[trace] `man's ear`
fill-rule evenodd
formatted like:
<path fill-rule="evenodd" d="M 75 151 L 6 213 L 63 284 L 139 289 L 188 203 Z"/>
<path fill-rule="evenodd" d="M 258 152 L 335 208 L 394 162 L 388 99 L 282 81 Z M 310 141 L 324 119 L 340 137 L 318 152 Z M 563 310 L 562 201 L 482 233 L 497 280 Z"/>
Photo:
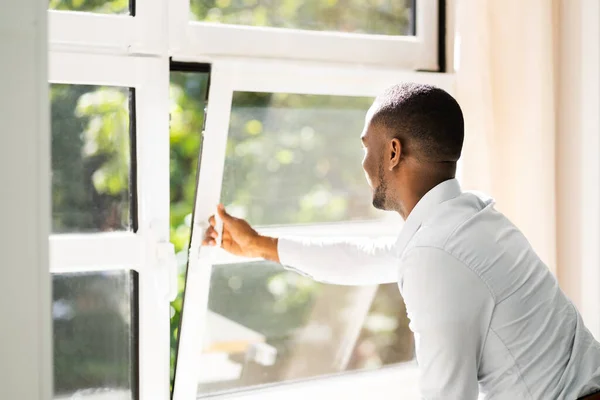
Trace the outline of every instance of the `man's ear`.
<path fill-rule="evenodd" d="M 390 154 L 389 161 L 389 171 L 393 170 L 395 167 L 399 165 L 402 155 L 402 146 L 400 140 L 394 137 L 389 143 Z"/>

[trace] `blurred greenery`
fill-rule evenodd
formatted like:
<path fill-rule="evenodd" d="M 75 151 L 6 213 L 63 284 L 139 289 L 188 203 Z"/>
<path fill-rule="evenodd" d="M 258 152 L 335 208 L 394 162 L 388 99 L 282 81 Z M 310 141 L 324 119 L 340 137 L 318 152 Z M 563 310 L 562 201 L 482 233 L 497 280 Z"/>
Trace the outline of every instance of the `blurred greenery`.
<path fill-rule="evenodd" d="M 414 24 L 412 20 L 413 0 L 276 0 L 190 0 L 192 18 L 199 21 L 214 22 L 254 26 L 262 26 L 311 30 L 392 35 L 413 35 Z"/>
<path fill-rule="evenodd" d="M 283 346 L 293 331 L 300 328 L 305 324 L 313 302 L 319 294 L 320 284 L 307 277 L 301 276 L 293 272 L 283 271 L 280 265 L 266 262 L 231 264 L 214 267 L 210 290 L 209 309 L 269 338 L 271 344 L 276 341 Z"/>
<path fill-rule="evenodd" d="M 74 11 L 91 12 L 109 14 L 122 14 L 129 13 L 130 1 L 128 0 L 49 0 L 49 9 L 68 11 Z"/>
<path fill-rule="evenodd" d="M 52 189 L 52 231 L 56 233 L 126 230 L 131 228 L 130 207 L 131 203 L 129 182 L 130 174 L 129 88 L 52 84 L 50 90 L 51 103 Z"/>
<path fill-rule="evenodd" d="M 411 360 L 413 356 L 413 338 L 408 326 L 408 318 L 396 284 L 379 285 L 365 321 L 356 341 L 352 346 L 349 360 L 345 367 L 335 363 L 341 349 L 338 345 L 347 339 L 348 317 L 355 314 L 356 294 L 361 288 L 327 285 L 289 271 L 282 270 L 281 266 L 270 262 L 257 262 L 220 265 L 213 267 L 209 298 L 209 309 L 264 336 L 268 344 L 276 349 L 276 359 L 273 365 L 260 365 L 248 359 L 248 354 L 229 354 L 231 359 L 242 364 L 245 370 L 239 379 L 203 383 L 199 385 L 199 393 L 205 394 L 242 387 L 265 384 L 340 372 L 340 366 L 346 371 L 373 368 Z M 214 340 L 219 340 L 219 332 L 215 332 Z M 312 337 L 315 331 L 320 332 L 318 337 Z M 305 334 L 312 339 L 305 339 Z M 325 312 L 322 307 L 329 308 Z"/>
<path fill-rule="evenodd" d="M 222 201 L 232 212 L 256 225 L 269 225 L 348 221 L 374 218 L 382 214 L 372 207 L 370 190 L 361 167 L 362 152 L 360 137 L 365 115 L 372 102 L 372 98 L 334 96 L 235 92 L 233 98 L 222 192 Z"/>

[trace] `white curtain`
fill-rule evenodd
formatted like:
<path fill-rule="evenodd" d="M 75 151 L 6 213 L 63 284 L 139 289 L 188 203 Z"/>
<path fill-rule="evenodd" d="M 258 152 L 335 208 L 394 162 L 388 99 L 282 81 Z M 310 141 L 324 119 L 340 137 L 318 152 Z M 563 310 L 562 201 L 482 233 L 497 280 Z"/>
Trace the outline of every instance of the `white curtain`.
<path fill-rule="evenodd" d="M 552 271 L 556 273 L 555 122 L 555 79 L 556 5 L 554 0 L 456 0 L 456 45 L 455 60 L 457 79 L 457 97 L 465 115 L 465 143 L 462 168 L 462 183 L 465 188 L 483 191 L 493 196 L 497 202 L 497 208 L 510 218 L 524 233 L 534 248 Z"/>

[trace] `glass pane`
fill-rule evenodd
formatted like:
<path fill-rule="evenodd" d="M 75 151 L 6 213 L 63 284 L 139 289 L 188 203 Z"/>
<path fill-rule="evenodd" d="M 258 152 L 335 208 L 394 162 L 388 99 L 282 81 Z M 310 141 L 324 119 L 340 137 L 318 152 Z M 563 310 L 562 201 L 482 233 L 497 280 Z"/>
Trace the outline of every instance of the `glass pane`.
<path fill-rule="evenodd" d="M 52 233 L 112 231 L 132 229 L 132 186 L 130 180 L 131 159 L 130 120 L 131 90 L 127 88 L 80 85 L 52 84 L 50 88 L 51 106 L 52 173 Z"/>
<path fill-rule="evenodd" d="M 413 360 L 414 339 L 409 329 L 405 308 L 396 284 L 384 285 L 377 287 L 356 287 L 321 284 L 269 262 L 257 262 L 214 266 L 211 279 L 209 309 L 206 324 L 207 329 L 199 374 L 199 395 L 245 387 L 300 379 L 352 370 L 368 369 Z"/>
<path fill-rule="evenodd" d="M 261 26 L 309 30 L 391 35 L 414 35 L 414 0 L 306 0 L 302 1 L 294 0 L 191 0 L 191 19 L 201 21 L 253 26 Z"/>
<path fill-rule="evenodd" d="M 54 387 L 55 399 L 82 399 L 86 398 L 135 399 L 137 387 L 137 329 L 136 306 L 137 300 L 136 277 L 134 272 L 124 271 L 113 271 L 109 272 L 71 273 L 52 274 L 53 298 L 52 310 L 54 339 Z"/>
<path fill-rule="evenodd" d="M 204 122 L 204 111 L 207 101 L 209 74 L 205 73 L 172 71 L 170 75 L 171 84 L 170 89 L 171 104 L 170 112 L 170 240 L 174 244 L 177 254 L 179 270 L 179 294 L 175 301 L 171 303 L 171 377 L 173 378 L 182 308 L 184 291 L 188 249 L 191 236 L 191 224 L 196 192 L 197 174 Z"/>
<path fill-rule="evenodd" d="M 96 13 L 111 14 L 132 14 L 131 5 L 130 0 L 49 0 L 49 9 L 55 10 L 76 11 L 92 12 Z"/>
<path fill-rule="evenodd" d="M 372 195 L 361 166 L 363 155 L 360 137 L 363 128 L 365 115 L 372 102 L 370 98 L 312 95 L 235 92 L 232 105 L 222 193 L 222 201 L 236 216 L 248 219 L 250 223 L 261 225 L 331 222 L 374 219 L 384 215 L 372 206 Z"/>

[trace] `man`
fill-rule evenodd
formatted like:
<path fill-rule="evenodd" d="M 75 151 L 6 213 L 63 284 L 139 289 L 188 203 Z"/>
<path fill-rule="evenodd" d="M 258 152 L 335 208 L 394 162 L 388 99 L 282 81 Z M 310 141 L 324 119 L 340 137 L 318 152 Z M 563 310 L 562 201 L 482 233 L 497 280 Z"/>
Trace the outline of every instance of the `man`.
<path fill-rule="evenodd" d="M 456 164 L 461 154 L 464 132 L 462 111 L 456 101 L 444 91 L 427 85 L 403 84 L 391 88 L 375 100 L 367 115 L 362 140 L 365 152 L 363 167 L 373 193 L 373 205 L 380 209 L 397 211 L 406 221 L 394 247 L 364 248 L 347 243 L 299 242 L 287 239 L 261 236 L 243 220 L 232 217 L 220 206 L 218 211 L 223 221 L 222 247 L 235 255 L 266 258 L 297 269 L 320 280 L 344 284 L 397 282 L 404 298 L 417 344 L 416 354 L 421 374 L 421 392 L 425 399 L 475 400 L 480 390 L 487 398 L 496 400 L 541 399 L 574 400 L 600 391 L 600 346 L 585 327 L 578 312 L 558 287 L 557 282 L 518 229 L 493 207 L 493 201 L 483 196 L 462 192 L 455 178 Z M 204 245 L 216 245 L 215 217 L 205 234 Z M 585 398 L 600 399 L 600 394 Z"/>

